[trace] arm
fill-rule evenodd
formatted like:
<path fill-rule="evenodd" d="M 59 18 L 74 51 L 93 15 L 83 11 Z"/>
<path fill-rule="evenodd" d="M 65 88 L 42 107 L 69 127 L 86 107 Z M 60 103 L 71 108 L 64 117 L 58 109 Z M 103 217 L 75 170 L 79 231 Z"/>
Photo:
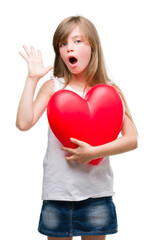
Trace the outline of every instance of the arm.
<path fill-rule="evenodd" d="M 66 160 L 70 161 L 74 160 L 80 163 L 87 163 L 92 160 L 95 159 L 126 152 L 134 149 L 137 148 L 137 136 L 136 131 L 134 125 L 130 119 L 126 116 L 125 116 L 121 133 L 123 133 L 121 137 L 109 143 L 102 145 L 94 147 L 93 147 L 86 143 L 75 139 L 71 139 L 71 141 L 79 146 L 78 148 L 74 149 L 62 147 L 62 151 L 63 150 L 72 154 L 72 156 L 68 157 L 66 155 Z"/>
<path fill-rule="evenodd" d="M 30 52 L 26 46 L 24 46 L 25 51 L 27 55 L 26 55 L 21 52 L 19 52 L 21 56 L 25 59 L 28 65 L 28 74 L 23 92 L 21 98 L 18 109 L 16 122 L 16 126 L 21 130 L 27 130 L 31 128 L 38 120 L 43 113 L 45 109 L 52 94 L 53 88 L 53 82 L 49 80 L 42 86 L 37 96 L 35 101 L 33 101 L 34 95 L 38 81 L 50 70 L 54 67 L 50 66 L 46 68 L 45 68 L 43 64 L 41 52 L 39 50 L 37 55 L 33 47 L 31 47 L 31 51 Z"/>
<path fill-rule="evenodd" d="M 122 153 L 129 151 L 130 151 L 137 148 L 137 136 L 136 131 L 134 125 L 130 119 L 128 118 L 130 117 L 125 116 L 121 133 L 122 133 L 122 136 L 115 140 L 109 143 L 99 146 L 95 147 L 94 151 L 95 153 L 96 158 L 102 157 L 119 154 Z"/>

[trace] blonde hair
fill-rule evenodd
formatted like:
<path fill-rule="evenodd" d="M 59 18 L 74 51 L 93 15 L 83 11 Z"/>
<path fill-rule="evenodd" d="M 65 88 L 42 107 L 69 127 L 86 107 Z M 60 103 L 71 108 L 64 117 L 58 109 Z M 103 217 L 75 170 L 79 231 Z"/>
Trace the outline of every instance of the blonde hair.
<path fill-rule="evenodd" d="M 64 89 L 70 81 L 71 79 L 71 74 L 62 59 L 60 55 L 59 48 L 59 44 L 67 39 L 67 38 L 73 29 L 77 26 L 79 26 L 80 30 L 83 32 L 84 36 L 88 43 L 91 47 L 91 57 L 87 70 L 87 76 L 86 85 L 84 89 L 84 92 L 88 85 L 89 86 L 94 86 L 98 84 L 106 84 L 111 85 L 117 89 L 123 100 L 125 105 L 125 113 L 132 121 L 134 123 L 130 112 L 124 96 L 122 92 L 117 85 L 112 82 L 109 78 L 107 74 L 103 53 L 99 37 L 96 29 L 92 22 L 91 22 L 87 19 L 81 16 L 72 16 L 63 20 L 58 26 L 53 37 L 53 45 L 55 53 L 54 70 L 54 76 L 59 77 L 64 77 L 65 80 Z"/>

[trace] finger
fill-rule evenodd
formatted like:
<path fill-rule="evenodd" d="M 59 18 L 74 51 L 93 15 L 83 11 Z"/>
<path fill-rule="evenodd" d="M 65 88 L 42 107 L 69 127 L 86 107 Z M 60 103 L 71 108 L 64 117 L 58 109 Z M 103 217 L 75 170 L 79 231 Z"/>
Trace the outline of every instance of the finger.
<path fill-rule="evenodd" d="M 64 158 L 68 161 L 72 161 L 75 160 L 74 156 L 73 155 L 71 156 L 67 156 Z"/>
<path fill-rule="evenodd" d="M 63 147 L 61 148 L 64 152 L 65 151 L 69 153 L 74 154 L 74 149 L 70 148 Z"/>
<path fill-rule="evenodd" d="M 71 142 L 77 144 L 77 145 L 81 145 L 85 142 L 75 139 L 76 138 L 70 138 Z"/>
<path fill-rule="evenodd" d="M 23 47 L 25 51 L 27 54 L 27 56 L 30 56 L 31 54 L 29 50 L 26 45 L 23 45 Z"/>
<path fill-rule="evenodd" d="M 19 53 L 27 62 L 28 60 L 28 59 L 26 55 L 20 51 Z"/>
<path fill-rule="evenodd" d="M 32 55 L 35 56 L 36 56 L 36 54 L 35 50 L 33 46 L 30 46 Z"/>
<path fill-rule="evenodd" d="M 71 161 L 75 161 L 77 163 L 82 163 L 82 161 L 78 159 L 73 155 L 71 156 L 66 156 L 65 158 L 68 162 Z"/>
<path fill-rule="evenodd" d="M 54 68 L 51 64 L 50 66 L 46 67 L 46 69 L 47 73 Z"/>
<path fill-rule="evenodd" d="M 42 54 L 40 50 L 37 51 L 38 57 L 39 58 L 42 60 Z"/>

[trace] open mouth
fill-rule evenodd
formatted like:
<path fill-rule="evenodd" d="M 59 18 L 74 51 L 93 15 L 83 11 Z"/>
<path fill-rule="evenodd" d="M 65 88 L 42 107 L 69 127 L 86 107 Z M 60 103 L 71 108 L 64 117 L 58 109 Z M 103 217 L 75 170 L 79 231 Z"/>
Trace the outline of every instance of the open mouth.
<path fill-rule="evenodd" d="M 70 63 L 73 64 L 77 63 L 78 60 L 74 57 L 70 57 L 69 60 Z"/>

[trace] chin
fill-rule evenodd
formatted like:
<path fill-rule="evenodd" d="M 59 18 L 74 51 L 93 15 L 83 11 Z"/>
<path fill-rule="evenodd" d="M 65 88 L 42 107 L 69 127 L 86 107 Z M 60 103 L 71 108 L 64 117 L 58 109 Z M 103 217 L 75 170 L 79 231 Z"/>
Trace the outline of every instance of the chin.
<path fill-rule="evenodd" d="M 75 75 L 82 74 L 84 71 L 84 69 L 79 69 L 81 70 L 77 69 L 72 69 L 74 70 L 70 69 L 70 72 Z"/>

